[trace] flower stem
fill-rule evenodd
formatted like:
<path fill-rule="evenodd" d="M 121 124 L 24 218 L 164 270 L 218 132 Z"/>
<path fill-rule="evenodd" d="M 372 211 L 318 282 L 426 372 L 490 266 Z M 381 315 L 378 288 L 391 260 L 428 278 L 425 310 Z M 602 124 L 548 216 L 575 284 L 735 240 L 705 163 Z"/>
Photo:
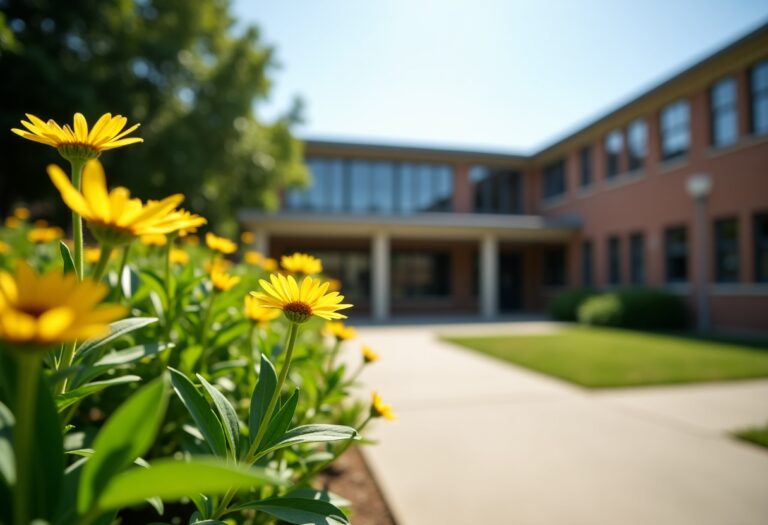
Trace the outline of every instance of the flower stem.
<path fill-rule="evenodd" d="M 341 344 L 341 340 L 337 338 L 335 344 L 330 354 L 328 362 L 328 368 L 327 372 L 330 373 L 333 369 L 337 355 L 339 351 Z"/>
<path fill-rule="evenodd" d="M 112 245 L 102 245 L 98 262 L 96 266 L 93 271 L 92 279 L 97 282 L 101 281 L 112 253 L 113 249 Z M 118 287 L 119 285 L 119 278 L 118 280 Z"/>
<path fill-rule="evenodd" d="M 123 247 L 121 260 L 119 268 L 118 277 L 118 284 L 117 288 L 118 290 L 117 294 L 118 300 L 124 297 L 123 292 L 122 279 L 128 259 L 131 245 L 130 243 Z"/>
<path fill-rule="evenodd" d="M 75 271 L 78 279 L 82 280 L 84 275 L 83 236 L 82 218 L 79 213 L 72 211 L 72 226 L 74 245 L 74 259 Z M 72 184 L 78 192 L 81 190 L 81 183 L 83 168 L 85 164 L 85 160 L 81 159 L 70 159 Z"/>
<path fill-rule="evenodd" d="M 36 353 L 24 353 L 20 352 L 17 356 L 18 361 L 17 394 L 15 417 L 16 432 L 15 430 L 14 446 L 16 465 L 16 480 L 14 505 L 15 509 L 14 514 L 16 525 L 29 525 L 29 502 L 31 474 L 34 470 L 30 463 L 33 446 L 33 424 L 35 417 L 35 408 L 37 389 L 39 384 L 38 375 L 41 363 L 40 356 Z"/>

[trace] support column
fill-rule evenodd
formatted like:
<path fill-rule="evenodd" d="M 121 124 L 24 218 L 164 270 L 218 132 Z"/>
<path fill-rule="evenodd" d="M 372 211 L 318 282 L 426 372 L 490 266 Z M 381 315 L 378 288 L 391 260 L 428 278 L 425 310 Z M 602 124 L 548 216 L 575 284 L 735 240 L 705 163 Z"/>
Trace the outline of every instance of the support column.
<path fill-rule="evenodd" d="M 481 313 L 484 318 L 495 318 L 498 314 L 499 275 L 498 262 L 498 238 L 493 234 L 485 234 L 481 241 L 480 252 L 480 295 Z"/>
<path fill-rule="evenodd" d="M 371 311 L 373 319 L 377 321 L 384 321 L 389 318 L 390 312 L 390 242 L 389 235 L 385 232 L 376 232 L 373 237 L 371 247 L 371 260 L 372 274 L 371 289 L 372 293 L 371 302 Z"/>
<path fill-rule="evenodd" d="M 253 246 L 254 250 L 258 251 L 265 257 L 269 257 L 269 235 L 264 229 L 260 229 L 255 232 L 255 234 Z"/>

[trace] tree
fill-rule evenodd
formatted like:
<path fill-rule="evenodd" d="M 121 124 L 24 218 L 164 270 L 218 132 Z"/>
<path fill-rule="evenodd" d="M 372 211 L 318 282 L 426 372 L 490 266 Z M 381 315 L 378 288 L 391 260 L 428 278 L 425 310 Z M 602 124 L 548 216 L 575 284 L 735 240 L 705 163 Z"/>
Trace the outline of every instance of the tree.
<path fill-rule="evenodd" d="M 229 0 L 0 0 L 0 51 L 0 146 L 2 153 L 0 177 L 0 209 L 6 212 L 14 200 L 42 201 L 54 194 L 43 171 L 46 163 L 61 161 L 54 149 L 42 151 L 40 146 L 20 139 L 8 131 L 27 113 L 67 123 L 80 110 L 91 123 L 104 112 L 120 113 L 143 125 L 137 133 L 146 142 L 103 156 L 111 186 L 124 185 L 143 198 L 156 198 L 181 191 L 187 195 L 186 206 L 216 222 L 232 224 L 237 208 L 244 205 L 268 209 L 276 206 L 279 187 L 301 183 L 306 177 L 301 143 L 290 132 L 297 117 L 295 107 L 271 124 L 258 121 L 254 105 L 267 96 L 270 84 L 267 76 L 274 65 L 272 48 L 262 44 L 257 27 L 239 25 L 233 16 Z M 3 18 L 12 35 L 2 31 Z"/>

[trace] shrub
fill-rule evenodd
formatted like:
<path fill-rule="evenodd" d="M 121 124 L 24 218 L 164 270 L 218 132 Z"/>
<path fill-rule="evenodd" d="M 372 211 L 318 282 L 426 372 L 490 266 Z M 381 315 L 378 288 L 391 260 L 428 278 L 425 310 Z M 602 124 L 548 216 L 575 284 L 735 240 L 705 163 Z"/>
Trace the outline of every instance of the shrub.
<path fill-rule="evenodd" d="M 648 330 L 672 330 L 685 328 L 687 323 L 687 316 L 685 304 L 680 297 L 661 290 L 637 288 L 618 291 L 593 297 L 585 301 L 578 309 L 578 320 L 584 324 Z"/>
<path fill-rule="evenodd" d="M 593 296 L 587 299 L 578 307 L 578 321 L 584 324 L 598 326 L 612 326 L 617 327 L 622 326 L 623 320 L 623 306 L 617 294 L 612 293 Z"/>
<path fill-rule="evenodd" d="M 574 322 L 578 321 L 578 309 L 584 301 L 598 294 L 594 289 L 584 288 L 578 288 L 565 291 L 561 293 L 552 300 L 549 310 L 552 318 L 559 321 Z"/>

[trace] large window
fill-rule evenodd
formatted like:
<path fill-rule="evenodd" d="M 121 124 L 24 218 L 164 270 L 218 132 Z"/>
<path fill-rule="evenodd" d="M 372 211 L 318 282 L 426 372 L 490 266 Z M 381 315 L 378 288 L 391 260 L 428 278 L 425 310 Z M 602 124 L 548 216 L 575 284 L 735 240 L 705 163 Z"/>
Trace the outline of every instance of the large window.
<path fill-rule="evenodd" d="M 586 287 L 592 286 L 594 284 L 593 273 L 593 246 L 592 241 L 588 240 L 582 241 L 581 252 L 581 265 L 582 285 Z"/>
<path fill-rule="evenodd" d="M 450 254 L 441 252 L 400 252 L 396 251 L 392 253 L 391 266 L 391 276 L 392 296 L 394 300 L 399 300 L 448 297 L 451 293 Z"/>
<path fill-rule="evenodd" d="M 579 156 L 580 174 L 580 183 L 581 187 L 587 187 L 591 185 L 592 181 L 592 150 L 591 146 L 586 146 L 580 150 Z"/>
<path fill-rule="evenodd" d="M 645 282 L 645 268 L 644 245 L 644 235 L 639 232 L 630 235 L 629 241 L 630 245 L 630 282 L 634 285 L 643 285 Z"/>
<path fill-rule="evenodd" d="M 690 143 L 690 128 L 689 124 L 690 112 L 688 101 L 680 100 L 663 107 L 660 116 L 661 148 L 662 156 L 665 160 L 685 155 L 687 153 Z"/>
<path fill-rule="evenodd" d="M 563 160 L 560 160 L 544 168 L 543 179 L 543 195 L 545 199 L 556 197 L 562 195 L 566 191 L 565 170 L 565 164 Z"/>
<path fill-rule="evenodd" d="M 623 136 L 620 130 L 615 130 L 606 135 L 604 140 L 604 144 L 606 168 L 606 178 L 612 178 L 618 175 L 621 171 L 620 160 L 623 147 Z"/>
<path fill-rule="evenodd" d="M 628 167 L 630 171 L 638 170 L 643 167 L 647 153 L 648 132 L 647 127 L 647 122 L 643 119 L 637 119 L 630 123 L 627 129 L 627 139 Z"/>
<path fill-rule="evenodd" d="M 768 59 L 758 63 L 751 69 L 750 78 L 750 94 L 751 116 L 750 124 L 752 133 L 757 134 L 763 134 L 768 133 Z"/>
<path fill-rule="evenodd" d="M 495 169 L 483 166 L 475 166 L 470 171 L 470 175 L 474 188 L 474 212 L 481 213 L 515 214 L 522 213 L 522 180 L 519 172 L 506 169 Z"/>
<path fill-rule="evenodd" d="M 307 163 L 311 173 L 311 184 L 308 188 L 291 190 L 286 193 L 285 208 L 292 211 L 376 213 L 384 214 L 452 211 L 453 171 L 449 165 L 426 163 L 396 163 L 388 161 L 354 160 L 326 158 L 310 158 Z"/>
<path fill-rule="evenodd" d="M 718 219 L 714 222 L 715 252 L 715 280 L 718 282 L 735 282 L 739 280 L 738 228 L 738 220 L 735 218 Z"/>
<path fill-rule="evenodd" d="M 368 252 L 364 250 L 308 250 L 311 254 L 323 261 L 323 274 L 338 280 L 343 283 L 345 297 L 350 300 L 364 300 L 369 298 L 371 289 L 370 258 Z M 308 251 L 304 248 L 297 251 Z M 287 253 L 292 253 L 298 250 L 294 250 Z"/>
<path fill-rule="evenodd" d="M 755 281 L 760 282 L 768 282 L 768 212 L 754 214 L 753 226 L 754 238 L 755 270 Z"/>
<path fill-rule="evenodd" d="M 620 245 L 620 240 L 618 236 L 613 236 L 608 238 L 607 252 L 608 260 L 608 284 L 613 285 L 617 285 L 621 283 L 621 268 Z"/>
<path fill-rule="evenodd" d="M 566 281 L 566 259 L 564 247 L 553 247 L 546 250 L 544 254 L 544 285 L 556 287 L 565 285 Z"/>
<path fill-rule="evenodd" d="M 738 123 L 737 90 L 736 80 L 732 77 L 727 77 L 714 84 L 711 90 L 710 95 L 711 127 L 711 141 L 714 146 L 720 147 L 732 144 L 738 140 Z"/>
<path fill-rule="evenodd" d="M 687 232 L 685 226 L 666 228 L 664 237 L 665 245 L 665 267 L 666 281 L 669 283 L 684 283 L 688 281 L 688 255 Z"/>

